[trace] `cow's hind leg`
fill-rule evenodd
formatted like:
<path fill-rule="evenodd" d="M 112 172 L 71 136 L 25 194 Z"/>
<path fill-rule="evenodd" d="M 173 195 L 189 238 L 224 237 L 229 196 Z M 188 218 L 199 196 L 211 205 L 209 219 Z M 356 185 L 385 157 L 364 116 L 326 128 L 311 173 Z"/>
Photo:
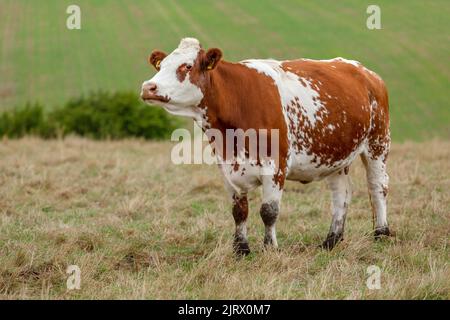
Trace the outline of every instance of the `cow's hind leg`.
<path fill-rule="evenodd" d="M 247 228 L 246 223 L 248 215 L 248 204 L 247 195 L 241 195 L 233 194 L 233 205 L 232 212 L 235 223 L 235 232 L 233 246 L 234 252 L 238 255 L 248 255 L 250 252 L 247 236 Z"/>
<path fill-rule="evenodd" d="M 373 213 L 374 227 L 374 235 L 376 240 L 380 239 L 383 236 L 387 236 L 391 235 L 388 225 L 387 218 L 387 198 L 389 177 L 386 171 L 386 163 L 387 149 L 381 156 L 375 156 L 368 151 L 362 154 L 361 157 L 365 166 L 369 193 Z"/>
<path fill-rule="evenodd" d="M 350 178 L 348 175 L 348 168 L 347 168 L 334 174 L 328 178 L 328 184 L 332 193 L 332 223 L 327 237 L 322 245 L 323 248 L 331 250 L 337 243 L 343 240 L 343 236 L 347 209 L 351 199 L 351 185 Z"/>

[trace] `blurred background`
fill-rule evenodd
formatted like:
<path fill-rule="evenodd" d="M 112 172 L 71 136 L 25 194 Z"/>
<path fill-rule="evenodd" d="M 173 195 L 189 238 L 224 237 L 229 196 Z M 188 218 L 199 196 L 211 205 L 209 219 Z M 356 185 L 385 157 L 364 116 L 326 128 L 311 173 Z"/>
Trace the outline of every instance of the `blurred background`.
<path fill-rule="evenodd" d="M 354 0 L 338 1 L 297 1 L 293 0 L 273 1 L 249 0 L 238 1 L 172 0 L 163 1 L 151 0 L 79 0 L 65 1 L 43 0 L 0 0 L 0 112 L 10 111 L 0 122 L 0 133 L 17 130 L 9 123 L 25 105 L 39 106 L 37 111 L 28 107 L 28 122 L 40 117 L 45 118 L 54 110 L 66 109 L 62 113 L 67 114 L 76 107 L 79 113 L 72 119 L 61 120 L 61 116 L 50 114 L 66 129 L 86 121 L 100 109 L 95 103 L 102 101 L 105 109 L 120 98 L 124 101 L 116 113 L 120 115 L 127 114 L 127 104 L 136 105 L 139 110 L 124 124 L 102 130 L 108 136 L 142 117 L 142 112 L 148 113 L 137 99 L 142 81 L 152 77 L 154 70 L 146 63 L 147 56 L 155 48 L 171 52 L 183 37 L 190 36 L 197 37 L 205 48 L 220 47 L 226 60 L 237 61 L 248 58 L 292 59 L 297 58 L 327 59 L 339 56 L 359 61 L 382 76 L 389 88 L 392 133 L 394 141 L 415 140 L 426 140 L 433 137 L 450 138 L 449 121 L 450 38 L 448 18 L 450 13 L 449 1 L 376 1 L 381 10 L 381 30 L 369 30 L 366 26 L 367 8 L 372 2 Z M 143 133 L 157 126 L 172 128 L 180 124 L 158 111 L 150 111 L 152 120 L 138 128 L 123 130 L 145 137 L 163 137 L 163 129 L 147 135 Z M 81 30 L 70 30 L 66 28 L 67 6 L 75 4 L 81 8 Z M 53 136 L 55 129 L 45 127 L 42 135 Z M 33 124 L 28 123 L 20 127 L 22 131 Z M 75 128 L 75 132 L 82 133 L 85 129 Z M 93 137 L 102 137 L 102 132 L 97 132 Z M 91 127 L 98 127 L 99 123 L 94 121 Z"/>

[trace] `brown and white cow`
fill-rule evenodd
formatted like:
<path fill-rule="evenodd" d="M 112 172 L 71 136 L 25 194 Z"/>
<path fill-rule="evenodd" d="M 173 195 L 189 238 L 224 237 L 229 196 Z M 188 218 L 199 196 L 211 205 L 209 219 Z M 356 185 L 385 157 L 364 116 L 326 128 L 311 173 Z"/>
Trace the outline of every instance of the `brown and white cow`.
<path fill-rule="evenodd" d="M 213 128 L 223 132 L 228 129 L 279 129 L 279 158 L 273 175 L 263 174 L 264 166 L 261 162 L 249 162 L 238 165 L 232 163 L 220 164 L 233 204 L 232 213 L 236 224 L 234 248 L 239 255 L 250 253 L 247 237 L 246 222 L 248 214 L 247 192 L 258 186 L 262 186 L 262 204 L 260 214 L 265 225 L 264 245 L 277 246 L 275 225 L 280 209 L 280 204 L 285 180 L 292 180 L 306 183 L 326 178 L 332 193 L 332 223 L 328 234 L 322 246 L 331 250 L 342 239 L 347 209 L 351 198 L 351 186 L 348 174 L 350 165 L 359 154 L 365 166 L 371 203 L 375 219 L 375 238 L 390 234 L 386 214 L 386 199 L 388 187 L 386 164 L 390 143 L 388 103 L 387 90 L 381 78 L 358 62 L 341 58 L 320 61 L 305 59 L 279 61 L 252 59 L 234 63 L 222 60 L 222 51 L 216 48 L 205 51 L 196 38 L 184 38 L 170 55 L 155 50 L 148 59 L 158 71 L 154 77 L 142 84 L 141 99 L 153 105 L 159 105 L 172 114 L 191 117 L 205 130 Z M 235 153 L 227 157 L 236 157 Z"/>

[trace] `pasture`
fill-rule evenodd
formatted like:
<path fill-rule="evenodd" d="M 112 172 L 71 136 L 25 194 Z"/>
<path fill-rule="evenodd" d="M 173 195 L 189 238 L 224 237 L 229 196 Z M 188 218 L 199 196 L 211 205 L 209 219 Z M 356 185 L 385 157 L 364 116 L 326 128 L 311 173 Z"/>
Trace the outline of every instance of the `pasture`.
<path fill-rule="evenodd" d="M 146 58 L 152 49 L 157 48 L 169 51 L 175 49 L 181 37 L 190 36 L 198 37 L 205 47 L 221 47 L 225 60 L 236 61 L 247 58 L 266 58 L 289 59 L 302 57 L 326 59 L 338 56 L 358 60 L 381 75 L 385 80 L 390 91 L 393 139 L 397 141 L 425 139 L 436 136 L 449 138 L 448 120 L 450 116 L 448 93 L 450 74 L 448 59 L 450 53 L 448 19 L 450 8 L 448 1 L 376 1 L 381 9 L 382 30 L 367 30 L 366 25 L 368 3 L 355 0 L 337 1 L 261 1 L 257 0 L 235 1 L 208 1 L 202 0 L 174 1 L 143 0 L 123 1 L 78 0 L 82 15 L 81 30 L 67 30 L 66 25 L 68 1 L 31 1 L 1 0 L 0 5 L 0 111 L 31 101 L 39 101 L 51 108 L 59 105 L 71 97 L 97 89 L 110 90 L 138 90 L 143 80 L 155 72 L 147 65 Z"/>
<path fill-rule="evenodd" d="M 250 194 L 249 237 L 253 253 L 244 259 L 236 260 L 230 248 L 234 226 L 229 203 L 216 166 L 198 165 L 175 166 L 169 160 L 172 143 L 129 140 L 117 142 L 98 142 L 77 138 L 47 141 L 31 138 L 18 140 L 3 140 L 0 146 L 0 298 L 89 299 L 222 298 L 261 299 L 334 298 L 450 299 L 449 235 L 450 225 L 449 169 L 450 143 L 436 140 L 423 143 L 393 144 L 388 170 L 391 177 L 388 218 L 397 237 L 374 243 L 372 236 L 372 222 L 364 171 L 359 159 L 350 169 L 353 182 L 353 199 L 349 208 L 345 240 L 330 253 L 317 247 L 326 235 L 331 218 L 328 188 L 324 182 L 303 185 L 291 182 L 287 184 L 277 228 L 280 247 L 278 251 L 263 251 L 262 241 L 264 228 L 258 212 L 260 203 L 259 191 Z M 81 290 L 66 290 L 66 267 L 76 264 L 81 268 Z M 381 268 L 381 289 L 371 291 L 366 287 L 367 269 L 371 264 Z"/>

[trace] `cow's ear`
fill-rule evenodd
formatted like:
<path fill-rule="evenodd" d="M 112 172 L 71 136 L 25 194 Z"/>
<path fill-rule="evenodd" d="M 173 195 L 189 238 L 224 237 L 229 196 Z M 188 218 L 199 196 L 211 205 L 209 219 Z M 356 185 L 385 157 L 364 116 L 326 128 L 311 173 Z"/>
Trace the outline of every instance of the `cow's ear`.
<path fill-rule="evenodd" d="M 159 71 L 160 69 L 160 64 L 163 59 L 167 56 L 167 54 L 163 52 L 158 50 L 154 50 L 148 59 L 149 63 L 155 67 L 155 69 Z"/>
<path fill-rule="evenodd" d="M 220 49 L 216 48 L 212 48 L 208 50 L 205 56 L 204 67 L 206 70 L 210 70 L 214 69 L 222 57 L 222 52 Z"/>

